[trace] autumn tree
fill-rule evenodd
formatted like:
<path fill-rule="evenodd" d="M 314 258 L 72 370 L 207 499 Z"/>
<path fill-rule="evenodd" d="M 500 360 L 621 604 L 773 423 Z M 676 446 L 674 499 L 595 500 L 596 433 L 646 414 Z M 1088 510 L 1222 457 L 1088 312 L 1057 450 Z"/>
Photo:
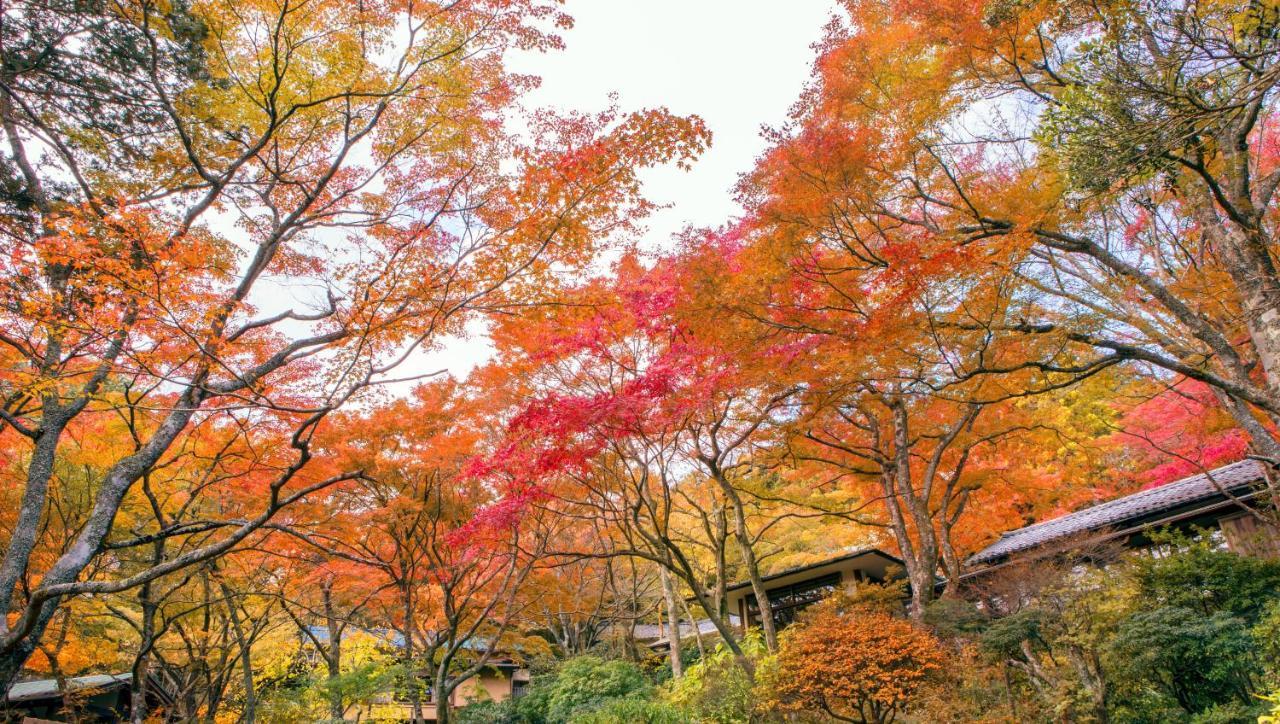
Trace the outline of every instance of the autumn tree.
<path fill-rule="evenodd" d="M 907 622 L 879 611 L 843 610 L 837 601 L 822 604 L 801 624 L 785 632 L 769 688 L 772 703 L 783 710 L 819 713 L 840 721 L 882 724 L 893 721 L 908 708 L 914 697 L 942 671 L 946 658 L 941 645 L 928 633 Z"/>
<path fill-rule="evenodd" d="M 620 654 L 634 655 L 624 633 L 651 615 L 654 608 L 655 589 L 662 588 L 653 572 L 624 559 L 572 555 L 577 552 L 607 552 L 608 548 L 588 539 L 595 533 L 585 526 L 572 523 L 564 526 L 559 540 L 547 541 L 546 547 L 566 553 L 547 556 L 530 575 L 521 593 L 521 598 L 529 602 L 521 616 L 521 625 L 532 634 L 547 638 L 557 655 L 570 657 L 587 654 L 609 644 L 611 639 L 621 639 L 624 647 Z"/>
<path fill-rule="evenodd" d="M 510 440 L 495 452 L 490 472 L 542 486 L 566 515 L 581 516 L 609 529 L 599 536 L 618 545 L 612 555 L 632 555 L 658 564 L 691 594 L 731 648 L 737 645 L 722 604 L 731 559 L 753 584 L 761 602 L 767 642 L 773 647 L 775 637 L 759 559 L 760 531 L 752 528 L 761 510 L 743 484 L 758 472 L 760 448 L 767 447 L 797 390 L 776 373 L 788 363 L 788 350 L 754 347 L 755 361 L 700 336 L 698 327 L 683 316 L 683 299 L 688 293 L 679 259 L 662 260 L 649 270 L 632 256 L 617 263 L 615 280 L 596 279 L 579 290 L 579 304 L 548 311 L 545 322 L 522 321 L 496 333 L 506 354 L 505 373 L 536 397 L 511 420 Z M 706 549 L 716 562 L 712 582 L 700 574 L 699 549 Z M 679 619 L 677 592 L 668 590 L 666 618 Z M 702 508 L 709 490 L 695 483 L 699 477 L 710 481 L 715 490 L 710 511 Z"/>
<path fill-rule="evenodd" d="M 793 239 L 780 246 L 775 235 L 785 233 L 756 219 L 691 239 L 681 257 L 696 312 L 713 321 L 699 325 L 701 336 L 737 370 L 737 384 L 706 395 L 722 408 L 690 423 L 695 439 L 709 430 L 730 441 L 735 427 L 747 431 L 751 454 L 734 463 L 743 472 L 730 490 L 761 499 L 785 500 L 881 533 L 865 536 L 870 541 L 887 533 L 906 566 L 916 616 L 934 595 L 940 573 L 958 580 L 966 554 L 1002 528 L 1020 525 L 1046 502 L 1061 505 L 1082 482 L 1052 471 L 1066 462 L 1079 464 L 1084 443 L 1111 433 L 1104 396 L 1119 382 L 1108 374 L 1071 400 L 1050 390 L 1033 401 L 1023 393 L 1034 382 L 1028 374 L 962 379 L 954 371 L 975 354 L 995 363 L 1018 352 L 998 346 L 938 348 L 939 338 L 929 325 L 931 307 L 983 301 L 954 285 L 929 288 L 896 269 L 877 280 L 842 247 L 808 248 Z M 751 416 L 749 400 L 726 401 L 773 388 L 774 413 Z M 716 441 L 697 441 L 705 449 L 727 449 Z M 708 474 L 727 483 L 712 459 Z M 888 311 L 872 310 L 884 295 Z M 1060 495 L 1044 494 L 1060 485 Z M 694 458 L 706 466 L 706 454 Z"/>
<path fill-rule="evenodd" d="M 296 558 L 300 564 L 295 566 L 279 565 L 273 567 L 280 579 L 279 605 L 296 629 L 298 637 L 314 647 L 323 662 L 328 685 L 328 714 L 331 719 L 340 720 L 345 716 L 349 705 L 338 683 L 344 673 L 344 644 L 350 633 L 373 627 L 374 619 L 366 613 L 390 587 L 390 582 L 372 579 L 366 566 L 343 557 L 330 555 L 307 544 L 291 545 L 277 541 L 281 554 Z"/>
<path fill-rule="evenodd" d="M 414 720 L 425 719 L 424 704 L 433 702 L 437 721 L 448 721 L 451 693 L 499 656 L 516 656 L 524 641 L 519 627 L 529 603 L 520 595 L 525 581 L 540 563 L 545 542 L 555 534 L 557 522 L 532 514 L 515 515 L 503 497 L 470 472 L 486 423 L 482 405 L 467 395 L 466 387 L 449 379 L 418 386 L 411 395 L 388 403 L 372 411 L 344 418 L 348 424 L 331 440 L 334 454 L 365 471 L 361 481 L 333 488 L 318 507 L 335 512 L 327 519 L 314 518 L 280 531 L 330 558 L 353 578 L 347 580 L 342 606 L 313 609 L 300 623 L 346 626 L 333 615 L 358 605 L 362 617 L 396 633 L 397 656 L 405 674 L 402 691 L 412 706 Z M 337 655 L 338 640 L 318 649 Z"/>
<path fill-rule="evenodd" d="M 119 592 L 220 556 L 250 538 L 288 506 L 329 485 L 361 478 L 361 471 L 317 465 L 313 437 L 331 412 L 395 377 L 399 363 L 461 325 L 469 313 L 531 300 L 549 269 L 586 261 L 603 235 L 626 227 L 649 207 L 640 196 L 635 171 L 649 163 L 688 159 L 706 140 L 700 124 L 661 112 L 533 118 L 518 139 L 501 122 L 531 81 L 507 72 L 502 61 L 508 49 L 553 49 L 567 20 L 550 1 L 469 0 L 455 3 L 232 3 L 215 0 L 188 4 L 20 2 L 7 8 L 0 93 L 3 256 L 0 338 L 3 342 L 5 443 L 21 463 L 21 498 L 0 568 L 0 677 L 9 682 L 31 654 L 65 596 Z M 197 426 L 233 434 L 249 421 L 256 503 L 238 512 L 122 536 L 115 524 L 123 504 Z M 54 472 L 74 431 L 114 415 L 130 422 L 92 482 L 92 505 L 70 546 L 44 563 L 36 534 L 49 509 Z M 193 546 L 170 545 L 161 560 L 119 578 L 93 566 L 105 550 L 129 540 L 143 545 L 192 533 L 212 534 Z"/>
<path fill-rule="evenodd" d="M 507 500 L 517 509 L 537 507 L 585 525 L 596 542 L 585 550 L 557 551 L 553 553 L 606 558 L 636 558 L 660 566 L 683 583 L 731 649 L 741 655 L 730 621 L 717 602 L 710 600 L 708 587 L 672 517 L 682 498 L 679 466 L 685 434 L 685 415 L 671 390 L 673 377 L 684 375 L 691 380 L 695 371 L 666 364 L 632 324 L 640 318 L 619 304 L 607 284 L 599 283 L 581 291 L 581 299 L 608 302 L 578 304 L 544 316 L 547 326 L 523 324 L 497 330 L 496 336 L 507 351 L 508 361 L 488 374 L 504 376 L 517 389 L 534 390 L 535 400 L 518 405 L 504 436 L 484 465 L 483 474 L 507 491 Z M 581 326 L 566 326 L 568 316 L 580 316 Z M 635 302 L 643 307 L 651 298 L 641 292 Z"/>
<path fill-rule="evenodd" d="M 1275 459 L 1275 370 L 1273 197 L 1279 177 L 1274 166 L 1274 12 L 1254 3 L 1191 5 L 1163 2 L 1073 3 L 845 2 L 846 19 L 833 23 L 815 62 L 813 84 L 741 190 L 760 232 L 809 279 L 850 278 L 842 310 L 865 321 L 880 319 L 884 335 L 922 315 L 947 374 L 935 386 L 987 376 L 1023 377 L 1003 384 L 1011 395 L 1055 389 L 1122 364 L 1169 383 L 1181 377 L 1205 384 L 1250 439 L 1253 453 Z"/>

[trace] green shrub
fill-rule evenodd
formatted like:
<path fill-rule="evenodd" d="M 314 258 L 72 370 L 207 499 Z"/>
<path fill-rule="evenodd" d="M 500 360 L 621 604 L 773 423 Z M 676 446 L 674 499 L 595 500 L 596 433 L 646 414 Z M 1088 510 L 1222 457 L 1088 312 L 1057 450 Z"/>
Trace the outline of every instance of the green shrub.
<path fill-rule="evenodd" d="M 524 720 L 517 711 L 516 700 L 508 700 L 503 702 L 488 701 L 470 704 L 457 710 L 454 714 L 457 724 L 523 724 Z"/>
<path fill-rule="evenodd" d="M 1157 554 L 1133 551 L 1105 568 L 1061 562 L 1054 573 L 1041 567 L 1009 569 L 1007 580 L 993 580 L 987 594 L 1014 607 L 1016 612 L 983 621 L 983 614 L 960 602 L 940 601 L 928 610 L 925 619 L 961 653 L 970 645 L 983 654 L 971 676 L 953 686 L 947 695 L 990 703 L 1001 688 L 1007 716 L 1020 720 L 1107 720 L 1132 724 L 1174 722 L 1212 724 L 1254 720 L 1261 711 L 1257 693 L 1275 688 L 1280 678 L 1280 563 L 1223 551 L 1208 534 L 1192 539 L 1180 534 L 1156 533 Z"/>
<path fill-rule="evenodd" d="M 1265 707 L 1261 701 L 1247 704 L 1239 701 L 1216 704 L 1193 716 L 1190 720 L 1191 724 L 1254 724 L 1259 721 L 1260 717 L 1265 711 Z"/>
<path fill-rule="evenodd" d="M 1207 616 L 1197 611 L 1177 606 L 1165 606 L 1149 611 L 1136 612 L 1124 621 L 1110 647 L 1110 662 L 1116 674 L 1137 679 L 1171 697 L 1188 713 L 1197 714 L 1219 704 L 1250 702 L 1251 682 L 1257 673 L 1254 642 L 1246 625 L 1241 619 L 1222 611 Z"/>
<path fill-rule="evenodd" d="M 924 611 L 923 622 L 934 630 L 935 634 L 943 638 L 954 638 L 967 636 L 979 633 L 985 629 L 989 619 L 972 603 L 956 597 L 946 596 L 930 603 Z"/>
<path fill-rule="evenodd" d="M 651 693 L 653 687 L 635 664 L 618 660 L 606 660 L 593 656 L 581 656 L 564 662 L 556 672 L 537 676 L 529 693 L 516 702 L 516 712 L 527 724 L 563 724 L 576 720 L 577 716 L 599 709 L 614 699 L 629 698 L 643 698 Z"/>
<path fill-rule="evenodd" d="M 1128 573 L 1138 586 L 1145 604 L 1156 606 L 1176 606 L 1208 614 L 1225 611 L 1251 622 L 1256 621 L 1265 607 L 1280 595 L 1280 561 L 1243 556 L 1216 546 L 1208 534 L 1192 539 L 1176 534 L 1156 535 L 1159 544 L 1167 548 L 1170 554 L 1161 556 L 1136 555 L 1129 558 Z"/>
<path fill-rule="evenodd" d="M 551 681 L 544 682 L 535 679 L 533 684 L 526 694 L 515 702 L 514 707 L 520 722 L 524 724 L 546 724 L 550 695 L 553 687 Z"/>
<path fill-rule="evenodd" d="M 658 700 L 626 698 L 609 701 L 598 709 L 575 717 L 572 724 L 683 724 L 689 720 L 680 710 L 669 704 Z"/>
<path fill-rule="evenodd" d="M 732 724 L 751 721 L 756 702 L 753 681 L 731 650 L 719 644 L 714 651 L 688 669 L 680 680 L 671 682 L 669 700 L 695 721 L 722 724 Z M 765 659 L 768 653 L 758 632 L 752 632 L 740 643 L 748 659 L 757 664 Z"/>
<path fill-rule="evenodd" d="M 1263 611 L 1258 621 L 1253 628 L 1253 636 L 1257 643 L 1262 661 L 1270 663 L 1271 668 L 1269 672 L 1275 684 L 1280 682 L 1280 596 L 1267 607 Z"/>

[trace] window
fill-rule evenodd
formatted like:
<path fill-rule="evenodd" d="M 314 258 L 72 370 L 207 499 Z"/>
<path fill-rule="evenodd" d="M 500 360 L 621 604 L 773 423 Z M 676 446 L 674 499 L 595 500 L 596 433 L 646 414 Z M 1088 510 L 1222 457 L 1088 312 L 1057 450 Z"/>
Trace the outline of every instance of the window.
<path fill-rule="evenodd" d="M 528 681 L 513 679 L 512 684 L 512 699 L 518 699 L 526 695 L 529 685 Z"/>
<path fill-rule="evenodd" d="M 841 578 L 840 573 L 834 573 L 825 576 L 767 590 L 767 595 L 772 607 L 774 624 L 778 628 L 782 628 L 795 621 L 796 615 L 810 605 L 828 596 L 840 588 Z M 761 622 L 759 606 L 755 594 L 748 594 L 746 600 L 748 626 L 758 626 Z"/>

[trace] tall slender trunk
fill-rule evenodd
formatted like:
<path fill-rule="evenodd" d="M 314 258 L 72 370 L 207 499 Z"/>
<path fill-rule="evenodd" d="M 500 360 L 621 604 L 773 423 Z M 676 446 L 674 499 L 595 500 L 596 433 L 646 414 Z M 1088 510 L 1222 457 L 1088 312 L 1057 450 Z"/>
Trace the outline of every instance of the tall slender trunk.
<path fill-rule="evenodd" d="M 917 621 L 923 614 L 924 608 L 929 601 L 932 593 L 932 568 L 927 568 L 917 550 L 898 497 L 895 470 L 891 467 L 884 470 L 880 476 L 883 495 L 890 519 L 890 527 L 897 543 L 911 589 L 910 614 Z"/>
<path fill-rule="evenodd" d="M 728 526 L 727 515 L 722 505 L 715 513 L 715 555 L 716 577 L 715 584 L 712 595 L 716 604 L 717 611 L 720 616 L 733 613 L 727 611 L 727 593 L 728 579 L 727 552 Z M 740 625 L 745 626 L 745 622 L 740 622 Z"/>
<path fill-rule="evenodd" d="M 691 622 L 695 641 L 699 654 L 700 659 L 706 658 L 706 648 L 698 619 L 692 613 L 687 600 L 681 598 L 680 602 L 685 615 Z"/>
<path fill-rule="evenodd" d="M 944 510 L 940 524 L 939 540 L 942 557 L 943 567 L 948 580 L 948 584 L 945 593 L 949 595 L 954 592 L 955 586 L 963 572 L 962 564 L 952 541 L 952 533 L 953 519 L 948 519 Z"/>
<path fill-rule="evenodd" d="M 777 651 L 777 633 L 771 603 L 768 598 L 753 545 L 744 505 L 741 498 L 723 471 L 716 462 L 704 459 L 704 463 L 724 494 L 732 510 L 735 533 L 740 555 L 752 587 L 760 613 L 761 626 L 767 648 L 771 651 Z M 748 624 L 744 620 L 743 627 Z"/>
<path fill-rule="evenodd" d="M 232 626 L 232 631 L 239 649 L 239 666 L 241 670 L 242 684 L 245 690 L 245 701 L 241 721 L 251 724 L 256 721 L 256 694 L 254 684 L 252 662 L 252 641 L 250 637 L 246 636 L 236 601 L 236 597 L 234 593 L 226 583 L 220 581 L 220 587 L 225 598 L 225 604 Z"/>
<path fill-rule="evenodd" d="M 330 685 L 329 700 L 329 715 L 331 719 L 340 720 L 344 718 L 346 709 L 340 687 L 335 685 L 341 674 L 342 637 L 343 632 L 334 610 L 332 600 L 332 579 L 326 579 L 322 584 L 322 602 L 329 642 L 325 653 L 327 676 Z"/>
<path fill-rule="evenodd" d="M 410 701 L 410 719 L 413 724 L 418 724 L 425 721 L 420 681 L 416 667 L 414 648 L 415 627 L 414 622 L 414 600 L 411 583 L 405 579 L 402 590 L 402 601 L 404 620 L 402 632 L 403 642 L 403 657 Z"/>
<path fill-rule="evenodd" d="M 152 598 L 153 586 L 149 581 L 140 588 L 138 596 L 141 612 L 139 649 L 131 668 L 130 694 L 131 698 L 131 724 L 143 724 L 149 714 L 147 700 L 150 671 L 150 654 L 155 642 L 155 618 L 158 608 L 156 603 Z M 163 541 L 158 541 L 153 546 L 153 560 L 163 557 Z"/>
<path fill-rule="evenodd" d="M 1241 301 L 1241 309 L 1251 341 L 1271 392 L 1280 392 L 1280 280 L 1269 251 L 1270 241 L 1259 229 L 1248 229 L 1222 223 L 1218 236 L 1227 242 L 1223 247 L 1227 270 L 1234 282 Z"/>
<path fill-rule="evenodd" d="M 712 601 L 708 593 L 701 585 L 689 562 L 671 540 L 663 539 L 667 557 L 660 564 L 689 587 L 695 600 L 715 627 L 725 644 L 731 651 L 737 660 L 750 675 L 754 678 L 754 666 L 746 656 L 725 617 L 717 608 L 718 604 Z"/>
<path fill-rule="evenodd" d="M 739 542 L 740 551 L 760 613 L 761 626 L 767 648 L 771 651 L 777 651 L 777 633 L 772 606 L 753 549 L 745 531 L 745 519 L 739 522 L 739 531 L 735 537 Z M 748 625 L 744 620 L 743 625 Z"/>
<path fill-rule="evenodd" d="M 660 569 L 660 574 L 667 619 L 669 627 L 668 639 L 670 643 L 669 648 L 669 658 L 673 679 L 679 679 L 683 677 L 682 658 L 682 645 L 680 631 L 680 617 L 678 609 L 677 598 L 669 572 L 665 569 Z M 694 624 L 696 630 L 696 620 Z"/>
<path fill-rule="evenodd" d="M 934 598 L 935 577 L 939 561 L 939 549 L 927 501 L 918 496 L 913 485 L 911 468 L 909 419 L 905 404 L 900 398 L 892 403 L 893 419 L 893 465 L 881 476 L 886 485 L 886 503 L 890 510 L 893 527 L 902 554 L 911 587 L 910 615 L 915 619 L 921 619 L 925 608 Z M 911 522 L 908 527 L 903 511 L 904 506 Z"/>
<path fill-rule="evenodd" d="M 53 471 L 58 443 L 67 422 L 57 411 L 56 400 L 50 395 L 46 395 L 44 404 L 49 411 L 35 440 L 27 471 L 27 477 L 16 521 L 0 569 L 0 602 L 5 613 L 11 611 L 18 582 L 26 571 L 35 546 L 48 496 L 48 487 Z M 8 633 L 9 625 L 7 616 L 0 616 L 0 632 Z M 6 691 L 13 677 L 5 677 L 2 682 Z"/>

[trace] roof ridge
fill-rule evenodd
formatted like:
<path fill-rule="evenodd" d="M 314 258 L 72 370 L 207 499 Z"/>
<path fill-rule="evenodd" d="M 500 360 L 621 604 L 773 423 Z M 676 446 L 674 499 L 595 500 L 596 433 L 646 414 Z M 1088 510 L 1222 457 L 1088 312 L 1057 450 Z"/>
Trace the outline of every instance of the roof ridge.
<path fill-rule="evenodd" d="M 1000 534 L 1002 538 L 1035 528 L 1048 525 L 1086 512 L 1107 509 L 1133 500 L 1162 492 L 1166 493 L 1172 488 L 1194 484 L 1239 467 L 1256 467 L 1261 469 L 1261 464 L 1255 460 L 1247 458 L 1214 469 L 1148 488 L 1144 488 L 1129 494 L 1098 503 L 1042 521 L 1036 522 L 1011 531 L 1005 531 Z"/>
<path fill-rule="evenodd" d="M 1139 514 L 1176 505 L 1190 504 L 1208 498 L 1224 489 L 1235 489 L 1252 484 L 1265 475 L 1266 467 L 1255 459 L 1247 458 L 1242 460 L 1154 487 L 1148 488 L 1010 531 L 1003 532 L 997 540 L 971 556 L 969 560 L 976 562 L 1037 546 L 1073 533 L 1098 529 L 1112 525 Z"/>

